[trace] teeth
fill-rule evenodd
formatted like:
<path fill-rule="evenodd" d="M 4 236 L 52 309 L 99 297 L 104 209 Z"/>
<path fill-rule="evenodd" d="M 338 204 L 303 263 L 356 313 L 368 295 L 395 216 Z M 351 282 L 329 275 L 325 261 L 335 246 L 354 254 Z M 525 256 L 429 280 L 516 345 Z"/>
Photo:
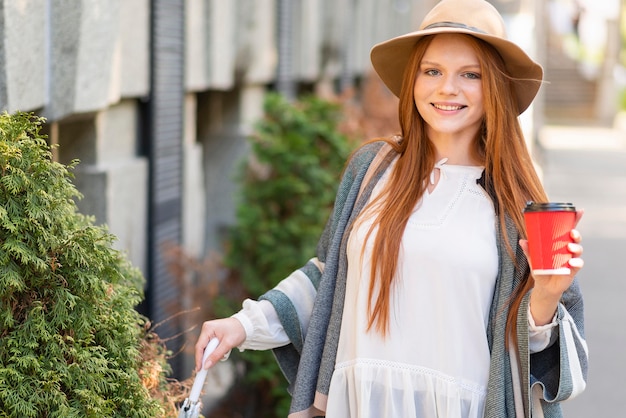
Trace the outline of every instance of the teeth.
<path fill-rule="evenodd" d="M 450 111 L 459 110 L 463 108 L 463 106 L 459 106 L 445 105 L 434 104 L 434 107 L 441 110 Z"/>

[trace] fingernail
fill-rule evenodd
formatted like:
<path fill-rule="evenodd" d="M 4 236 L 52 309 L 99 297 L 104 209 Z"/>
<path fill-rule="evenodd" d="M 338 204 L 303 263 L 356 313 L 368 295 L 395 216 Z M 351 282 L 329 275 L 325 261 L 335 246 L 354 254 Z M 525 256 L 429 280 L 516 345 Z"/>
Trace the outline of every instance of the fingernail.
<path fill-rule="evenodd" d="M 582 265 L 582 260 L 579 258 L 572 258 L 571 260 L 570 258 L 569 265 L 572 267 L 581 267 Z"/>
<path fill-rule="evenodd" d="M 204 369 L 207 370 L 211 368 L 213 364 L 214 363 L 210 360 L 207 360 L 204 365 Z"/>

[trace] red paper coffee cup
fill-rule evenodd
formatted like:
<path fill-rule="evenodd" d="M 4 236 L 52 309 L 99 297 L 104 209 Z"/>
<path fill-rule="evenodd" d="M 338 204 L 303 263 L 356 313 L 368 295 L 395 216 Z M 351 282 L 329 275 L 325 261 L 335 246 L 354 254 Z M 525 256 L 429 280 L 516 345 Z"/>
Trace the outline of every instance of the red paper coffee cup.
<path fill-rule="evenodd" d="M 567 275 L 571 273 L 568 262 L 571 258 L 571 254 L 567 248 L 568 243 L 573 242 L 570 233 L 574 226 L 576 214 L 576 210 L 573 204 L 556 202 L 544 203 L 528 202 L 524 210 L 524 216 L 526 228 L 531 269 L 537 275 L 546 274 Z"/>

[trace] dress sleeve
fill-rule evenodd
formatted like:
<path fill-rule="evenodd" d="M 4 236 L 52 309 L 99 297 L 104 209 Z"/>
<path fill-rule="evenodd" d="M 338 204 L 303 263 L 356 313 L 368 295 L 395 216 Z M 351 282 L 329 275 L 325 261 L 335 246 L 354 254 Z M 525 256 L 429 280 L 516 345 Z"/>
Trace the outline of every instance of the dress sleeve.
<path fill-rule="evenodd" d="M 258 350 L 263 350 L 276 348 L 288 344 L 289 340 L 281 324 L 275 309 L 269 301 L 255 301 L 247 298 L 243 303 L 243 309 L 232 316 L 241 322 L 246 332 L 246 340 L 238 347 L 241 352 L 247 349 Z"/>
<path fill-rule="evenodd" d="M 303 268 L 295 271 L 283 280 L 274 288 L 262 296 L 258 302 L 248 299 L 244 301 L 242 310 L 233 316 L 241 322 L 246 332 L 246 340 L 239 348 L 240 350 L 249 349 L 261 350 L 272 349 L 283 346 L 297 338 L 302 338 L 306 333 L 316 293 L 316 288 L 307 271 L 320 269 L 323 265 L 315 258 L 309 261 Z M 284 317 L 283 321 L 276 310 L 280 310 Z"/>
<path fill-rule="evenodd" d="M 556 312 L 550 323 L 540 326 L 536 325 L 530 310 L 530 304 L 528 309 L 529 337 L 529 351 L 531 354 L 539 352 L 552 345 L 556 341 L 558 334 L 557 330 L 555 329 L 558 325 Z"/>

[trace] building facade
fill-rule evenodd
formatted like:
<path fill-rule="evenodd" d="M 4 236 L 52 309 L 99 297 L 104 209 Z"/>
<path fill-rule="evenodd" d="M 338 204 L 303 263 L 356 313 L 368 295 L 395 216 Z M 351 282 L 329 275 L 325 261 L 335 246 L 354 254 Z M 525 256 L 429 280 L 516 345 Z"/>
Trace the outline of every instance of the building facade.
<path fill-rule="evenodd" d="M 369 48 L 376 42 L 412 29 L 435 0 L 185 0 L 0 0 L 0 109 L 7 112 L 30 111 L 47 118 L 46 130 L 51 143 L 59 144 L 54 157 L 64 163 L 79 159 L 74 181 L 84 198 L 77 203 L 82 213 L 93 215 L 99 224 L 106 224 L 118 240 L 115 245 L 126 253 L 147 278 L 145 313 L 155 322 L 166 320 L 187 307 L 185 288 L 198 283 L 182 283 L 168 267 L 164 253 L 172 245 L 181 247 L 186 253 L 199 258 L 212 251 L 219 252 L 226 228 L 234 222 L 234 170 L 247 151 L 246 139 L 254 122 L 261 116 L 264 93 L 275 89 L 292 96 L 302 89 L 312 91 L 320 85 L 347 87 L 369 72 Z M 160 333 L 167 338 L 186 328 L 179 319 L 168 320 Z M 171 348 L 176 351 L 181 343 L 174 340 Z M 184 365 L 174 364 L 175 372 Z"/>

